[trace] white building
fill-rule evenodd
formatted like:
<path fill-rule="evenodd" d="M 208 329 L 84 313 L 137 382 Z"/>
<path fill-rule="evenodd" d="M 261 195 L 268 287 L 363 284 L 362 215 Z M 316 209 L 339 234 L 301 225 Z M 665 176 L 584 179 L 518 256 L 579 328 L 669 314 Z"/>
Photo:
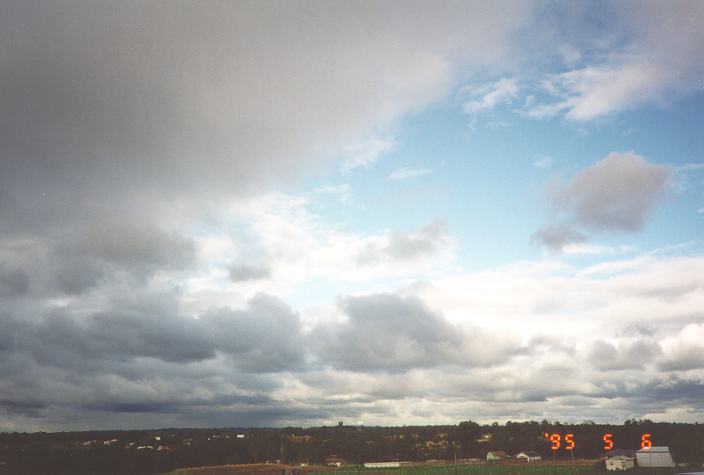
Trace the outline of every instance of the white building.
<path fill-rule="evenodd" d="M 490 451 L 487 453 L 486 460 L 489 461 L 494 461 L 503 460 L 509 457 L 505 451 Z"/>
<path fill-rule="evenodd" d="M 665 446 L 655 446 L 648 448 L 642 448 L 636 452 L 636 459 L 639 467 L 675 467 L 675 464 L 669 451 L 669 447 Z"/>
<path fill-rule="evenodd" d="M 634 458 L 621 455 L 617 455 L 606 459 L 606 470 L 612 471 L 621 470 L 628 470 L 634 468 L 635 464 Z"/>
<path fill-rule="evenodd" d="M 524 461 L 528 462 L 539 461 L 541 460 L 541 455 L 534 451 L 524 451 L 516 455 L 516 459 L 519 461 Z"/>
<path fill-rule="evenodd" d="M 400 462 L 372 462 L 370 463 L 364 463 L 364 467 L 367 468 L 396 468 L 400 467 Z"/>

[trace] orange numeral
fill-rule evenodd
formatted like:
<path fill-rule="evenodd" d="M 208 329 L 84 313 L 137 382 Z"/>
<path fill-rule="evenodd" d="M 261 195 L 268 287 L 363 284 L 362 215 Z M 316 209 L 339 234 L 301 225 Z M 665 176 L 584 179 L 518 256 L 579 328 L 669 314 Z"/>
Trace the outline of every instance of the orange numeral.
<path fill-rule="evenodd" d="M 605 433 L 602 439 L 603 440 L 605 444 L 603 448 L 603 449 L 608 451 L 609 450 L 613 449 L 613 441 L 611 440 L 612 434 L 607 433 L 606 435 Z"/>
<path fill-rule="evenodd" d="M 574 449 L 575 445 L 575 443 L 573 439 L 574 435 L 574 434 L 569 433 L 571 434 L 566 434 L 564 438 L 565 444 L 565 450 L 566 450 L 570 451 Z"/>
<path fill-rule="evenodd" d="M 652 434 L 646 433 L 641 436 L 641 448 L 650 448 L 652 447 L 652 443 L 650 439 L 651 435 Z"/>
<path fill-rule="evenodd" d="M 550 435 L 550 441 L 552 444 L 551 448 L 552 450 L 556 450 L 560 448 L 560 441 L 561 439 L 560 434 L 554 433 Z"/>

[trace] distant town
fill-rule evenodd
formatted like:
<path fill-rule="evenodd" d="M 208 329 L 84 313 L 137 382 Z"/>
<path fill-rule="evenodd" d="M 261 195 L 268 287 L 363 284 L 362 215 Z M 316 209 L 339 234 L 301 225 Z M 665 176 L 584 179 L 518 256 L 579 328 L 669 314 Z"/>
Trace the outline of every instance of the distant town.
<path fill-rule="evenodd" d="M 443 426 L 363 427 L 342 424 L 321 427 L 180 429 L 43 433 L 0 433 L 0 474 L 39 474 L 62 473 L 70 474 L 233 473 L 248 475 L 295 475 L 315 472 L 377 470 L 416 472 L 420 469 L 430 470 L 435 475 L 453 475 L 483 468 L 503 473 L 535 472 L 554 473 L 557 467 L 572 467 L 573 471 L 625 470 L 659 468 L 661 473 L 701 472 L 704 459 L 704 424 L 656 423 L 646 420 L 630 420 L 621 425 L 598 424 L 588 421 L 578 424 L 565 424 L 546 421 L 512 422 L 484 425 L 469 421 Z"/>

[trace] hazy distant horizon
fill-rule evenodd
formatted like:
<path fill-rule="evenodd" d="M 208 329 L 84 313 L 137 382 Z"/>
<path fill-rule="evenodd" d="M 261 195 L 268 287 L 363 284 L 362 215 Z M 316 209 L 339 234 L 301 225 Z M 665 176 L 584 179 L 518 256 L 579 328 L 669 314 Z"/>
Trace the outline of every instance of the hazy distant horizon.
<path fill-rule="evenodd" d="M 364 425 L 416 425 L 527 420 L 704 422 L 704 2 L 391 1 L 147 2 L 35 1 L 3 0 L 0 9 L 0 431 L 51 431 L 109 428 Z"/>

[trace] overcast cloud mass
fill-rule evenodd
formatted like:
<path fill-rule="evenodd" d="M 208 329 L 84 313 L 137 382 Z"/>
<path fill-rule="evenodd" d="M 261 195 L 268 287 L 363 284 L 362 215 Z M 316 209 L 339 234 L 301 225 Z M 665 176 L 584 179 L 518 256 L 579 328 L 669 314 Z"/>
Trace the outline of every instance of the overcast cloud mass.
<path fill-rule="evenodd" d="M 630 417 L 698 422 L 704 418 L 704 139 L 700 131 L 704 118 L 704 3 L 695 1 L 583 3 L 428 1 L 120 2 L 0 1 L 0 431 L 21 431 L 194 426 L 272 426 L 326 424 L 423 424 L 536 419 L 620 422 Z"/>

